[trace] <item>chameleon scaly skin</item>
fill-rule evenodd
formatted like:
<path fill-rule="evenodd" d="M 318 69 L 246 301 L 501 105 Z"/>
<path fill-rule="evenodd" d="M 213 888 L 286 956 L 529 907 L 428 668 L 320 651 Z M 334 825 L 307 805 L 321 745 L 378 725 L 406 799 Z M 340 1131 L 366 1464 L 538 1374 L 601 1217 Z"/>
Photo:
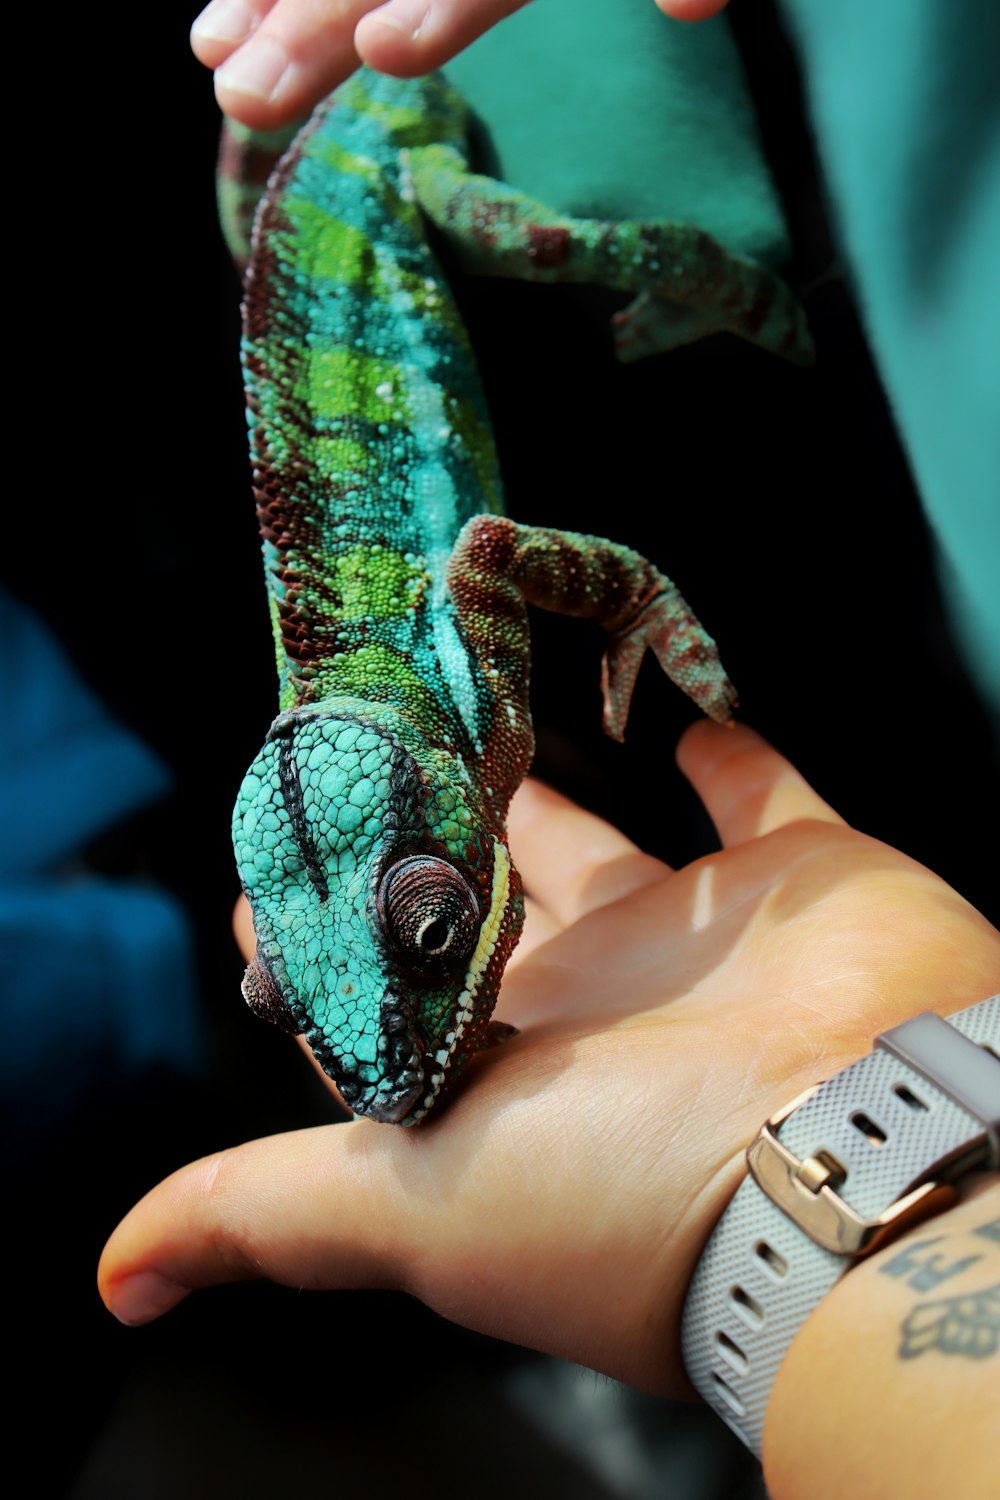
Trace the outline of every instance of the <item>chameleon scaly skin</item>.
<path fill-rule="evenodd" d="M 254 1010 L 306 1040 L 355 1113 L 401 1125 L 419 1121 L 476 1050 L 486 1045 L 503 968 L 521 930 L 524 903 L 505 843 L 506 808 L 531 759 L 526 602 L 600 620 L 612 635 L 605 666 L 605 728 L 620 739 L 640 658 L 650 647 L 670 675 L 713 717 L 727 719 L 733 696 L 714 647 L 672 584 L 635 552 L 600 539 L 520 525 L 502 516 L 498 466 L 485 404 L 465 329 L 431 250 L 412 188 L 408 154 L 433 141 L 458 144 L 465 134 L 464 107 L 441 79 L 401 81 L 359 73 L 316 113 L 278 169 L 259 211 L 246 285 L 244 359 L 256 494 L 279 670 L 281 711 L 241 787 L 233 817 L 239 872 L 253 911 L 258 946 L 243 991 Z"/>
<path fill-rule="evenodd" d="M 731 251 L 693 224 L 657 220 L 613 222 L 562 215 L 524 193 L 471 171 L 464 151 L 438 142 L 412 151 L 411 168 L 419 206 L 443 235 L 464 271 L 541 282 L 590 283 L 635 293 L 632 302 L 612 319 L 616 355 L 623 364 L 676 348 L 718 332 L 729 332 L 798 365 L 812 365 L 816 353 L 803 308 L 787 284 L 767 268 Z"/>

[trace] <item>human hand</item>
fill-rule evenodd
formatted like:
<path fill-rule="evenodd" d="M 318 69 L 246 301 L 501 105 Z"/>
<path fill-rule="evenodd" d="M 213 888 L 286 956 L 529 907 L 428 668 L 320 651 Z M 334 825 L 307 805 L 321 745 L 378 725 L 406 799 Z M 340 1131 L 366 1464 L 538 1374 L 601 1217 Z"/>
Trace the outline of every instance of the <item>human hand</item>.
<path fill-rule="evenodd" d="M 528 0 L 317 0 L 212 0 L 192 25 L 191 45 L 199 60 L 215 71 L 216 96 L 224 113 L 257 129 L 271 129 L 303 116 L 361 63 L 395 76 L 417 76 L 441 66 L 493 26 L 522 7 Z M 681 20 L 700 20 L 719 11 L 728 0 L 655 0 L 663 12 Z"/>
<path fill-rule="evenodd" d="M 785 760 L 749 730 L 704 724 L 684 736 L 678 758 L 715 821 L 725 848 L 674 873 L 608 826 L 542 785 L 526 785 L 511 808 L 511 845 L 532 897 L 524 941 L 505 975 L 499 1015 L 522 1028 L 521 1036 L 476 1058 L 455 1100 L 416 1130 L 399 1130 L 361 1120 L 263 1139 L 208 1157 L 172 1175 L 130 1212 L 107 1245 L 98 1275 L 107 1305 L 126 1322 L 148 1322 L 198 1287 L 259 1275 L 302 1287 L 378 1286 L 404 1288 L 456 1322 L 561 1355 L 662 1393 L 682 1391 L 678 1330 L 683 1294 L 697 1258 L 743 1169 L 743 1150 L 763 1119 L 804 1088 L 867 1051 L 876 1033 L 927 1007 L 950 1013 L 1000 988 L 1000 935 L 941 880 L 897 851 L 848 828 Z"/>

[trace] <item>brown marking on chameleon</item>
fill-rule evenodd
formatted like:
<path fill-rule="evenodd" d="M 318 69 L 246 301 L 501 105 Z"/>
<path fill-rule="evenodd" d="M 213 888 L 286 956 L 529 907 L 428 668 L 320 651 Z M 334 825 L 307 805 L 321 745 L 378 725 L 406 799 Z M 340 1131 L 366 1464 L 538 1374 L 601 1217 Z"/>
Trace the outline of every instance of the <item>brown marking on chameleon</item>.
<path fill-rule="evenodd" d="M 548 268 L 562 266 L 569 257 L 571 246 L 571 235 L 567 228 L 529 224 L 527 228 L 528 244 L 527 253 L 530 259 L 540 268 Z"/>

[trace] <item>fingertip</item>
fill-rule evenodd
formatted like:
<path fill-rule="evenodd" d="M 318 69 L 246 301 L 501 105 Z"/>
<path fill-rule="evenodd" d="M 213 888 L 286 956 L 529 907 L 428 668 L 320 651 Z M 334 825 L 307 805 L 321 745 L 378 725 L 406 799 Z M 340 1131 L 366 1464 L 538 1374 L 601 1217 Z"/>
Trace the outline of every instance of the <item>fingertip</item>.
<path fill-rule="evenodd" d="M 724 761 L 749 749 L 770 748 L 762 736 L 742 722 L 732 719 L 722 722 L 699 718 L 683 733 L 678 743 L 676 753 L 677 764 L 688 780 L 709 775 Z"/>
<path fill-rule="evenodd" d="M 394 64 L 405 63 L 412 57 L 415 44 L 421 39 L 431 15 L 431 5 L 425 0 L 390 0 L 360 18 L 355 30 L 355 46 L 359 56 L 369 65 L 383 71 L 394 71 Z"/>
<path fill-rule="evenodd" d="M 707 724 L 695 726 L 684 736 L 678 748 L 677 759 L 681 769 L 702 800 L 726 848 L 761 836 L 797 821 L 815 821 L 839 824 L 844 821 L 813 789 L 794 765 L 764 738 L 744 724 L 735 723 L 730 727 Z"/>
<path fill-rule="evenodd" d="M 99 1275 L 99 1290 L 106 1307 L 119 1322 L 126 1326 L 141 1326 L 163 1315 L 188 1296 L 190 1289 L 151 1269 L 112 1280 L 103 1280 Z"/>
<path fill-rule="evenodd" d="M 418 76 L 443 65 L 493 26 L 524 6 L 528 0 L 480 0 L 473 6 L 461 0 L 388 0 L 360 19 L 354 33 L 355 48 L 362 61 L 376 70 L 402 77 Z"/>
<path fill-rule="evenodd" d="M 243 0 L 213 0 L 195 19 L 189 31 L 190 46 L 197 59 L 209 68 L 216 68 L 249 37 L 259 23 L 260 16 Z"/>

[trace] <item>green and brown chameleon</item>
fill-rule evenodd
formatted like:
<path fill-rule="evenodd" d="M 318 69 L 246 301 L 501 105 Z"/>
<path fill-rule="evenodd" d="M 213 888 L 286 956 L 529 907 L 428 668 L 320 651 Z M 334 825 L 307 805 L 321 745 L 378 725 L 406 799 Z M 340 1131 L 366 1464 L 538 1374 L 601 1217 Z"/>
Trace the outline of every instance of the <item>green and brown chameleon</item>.
<path fill-rule="evenodd" d="M 621 739 L 637 672 L 646 649 L 711 717 L 725 721 L 735 700 L 715 648 L 672 583 L 633 551 L 597 538 L 521 525 L 505 517 L 490 421 L 466 332 L 428 240 L 427 218 L 480 270 L 626 285 L 638 294 L 618 323 L 624 357 L 727 327 L 792 358 L 808 357 L 799 307 L 779 279 L 683 224 L 611 225 L 565 219 L 468 169 L 465 106 L 441 78 L 401 81 L 362 72 L 320 107 L 278 166 L 259 208 L 246 283 L 244 357 L 254 476 L 280 681 L 280 712 L 241 787 L 234 812 L 234 845 L 258 940 L 243 992 L 255 1012 L 304 1037 L 352 1111 L 369 1119 L 406 1125 L 420 1121 L 474 1053 L 508 1030 L 490 1021 L 503 971 L 523 924 L 522 888 L 505 843 L 506 807 L 532 760 L 527 604 L 599 620 L 609 634 L 603 681 L 606 732 Z M 232 223 L 259 192 L 268 146 L 244 137 L 232 146 L 250 186 L 225 185 Z"/>

